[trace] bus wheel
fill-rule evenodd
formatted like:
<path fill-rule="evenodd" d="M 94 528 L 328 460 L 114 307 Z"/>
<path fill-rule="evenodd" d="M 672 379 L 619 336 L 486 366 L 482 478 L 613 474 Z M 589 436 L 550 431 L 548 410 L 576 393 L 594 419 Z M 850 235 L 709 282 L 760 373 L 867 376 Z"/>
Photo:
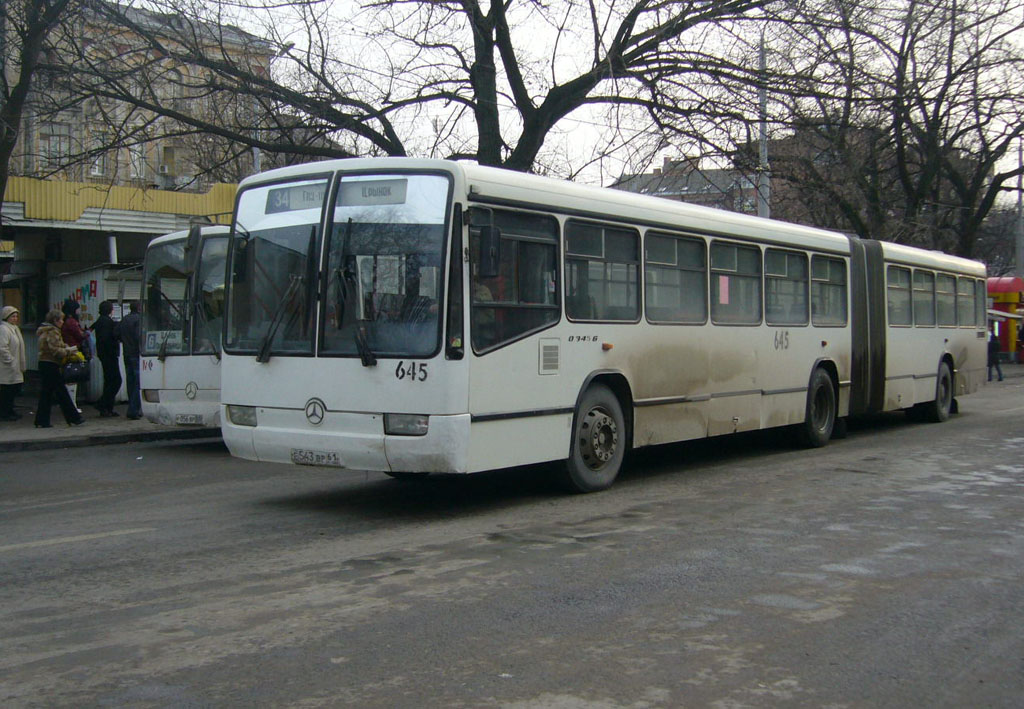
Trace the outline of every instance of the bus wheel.
<path fill-rule="evenodd" d="M 622 463 L 626 446 L 626 430 L 621 406 L 617 398 L 609 388 L 599 383 L 588 388 L 581 400 L 574 419 L 574 427 L 570 453 L 566 466 L 566 482 L 570 490 L 577 492 L 592 492 L 608 488 L 615 481 Z"/>
<path fill-rule="evenodd" d="M 953 399 L 953 379 L 951 371 L 947 362 L 940 362 L 936 386 L 936 400 L 920 405 L 924 420 L 937 423 L 946 421 L 949 417 L 951 412 Z"/>
<path fill-rule="evenodd" d="M 836 394 L 831 377 L 823 369 L 817 368 L 812 376 L 808 393 L 805 420 L 799 429 L 801 441 L 808 447 L 821 447 L 827 444 L 831 437 L 836 423 Z"/>

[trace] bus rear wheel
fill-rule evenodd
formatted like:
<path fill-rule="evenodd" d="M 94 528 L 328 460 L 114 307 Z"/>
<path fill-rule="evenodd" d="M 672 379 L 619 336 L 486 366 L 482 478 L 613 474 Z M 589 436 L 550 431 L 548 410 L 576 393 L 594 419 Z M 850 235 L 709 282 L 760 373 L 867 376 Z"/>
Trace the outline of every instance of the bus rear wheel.
<path fill-rule="evenodd" d="M 918 410 L 922 419 L 929 422 L 938 423 L 948 420 L 953 406 L 953 377 L 948 362 L 942 361 L 939 367 L 936 385 L 936 397 L 933 401 L 920 404 Z"/>
<path fill-rule="evenodd" d="M 593 492 L 609 488 L 618 475 L 624 456 L 627 438 L 623 412 L 618 399 L 608 387 L 596 383 L 588 388 L 581 399 L 574 417 L 570 454 L 567 460 L 565 482 L 572 492 Z"/>
<path fill-rule="evenodd" d="M 799 431 L 801 442 L 808 447 L 821 447 L 827 444 L 832 436 L 836 421 L 836 392 L 831 378 L 824 369 L 817 368 L 811 378 L 809 389 L 804 423 L 800 425 Z"/>

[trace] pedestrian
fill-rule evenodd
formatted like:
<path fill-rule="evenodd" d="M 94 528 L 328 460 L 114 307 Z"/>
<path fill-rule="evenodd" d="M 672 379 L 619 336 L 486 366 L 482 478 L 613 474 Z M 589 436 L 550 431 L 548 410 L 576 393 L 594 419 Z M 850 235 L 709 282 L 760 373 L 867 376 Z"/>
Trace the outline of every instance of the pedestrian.
<path fill-rule="evenodd" d="M 993 366 L 996 370 L 998 375 L 998 381 L 1003 381 L 1003 375 L 1000 363 L 1000 343 L 994 332 L 990 331 L 988 345 L 988 381 L 992 381 L 992 374 Z"/>
<path fill-rule="evenodd" d="M 4 306 L 0 311 L 0 421 L 15 421 L 20 419 L 14 408 L 14 399 L 20 392 L 24 379 L 24 373 L 26 369 L 26 358 L 24 342 L 20 327 L 20 311 L 13 306 Z"/>
<path fill-rule="evenodd" d="M 115 417 L 119 415 L 113 408 L 122 383 L 119 367 L 120 344 L 119 325 L 110 317 L 114 307 L 110 301 L 104 300 L 99 305 L 99 316 L 91 327 L 96 343 L 96 354 L 102 366 L 103 374 L 103 386 L 102 393 L 96 405 L 101 417 Z"/>
<path fill-rule="evenodd" d="M 70 346 L 65 343 L 62 336 L 62 327 L 65 319 L 62 310 L 53 309 L 47 313 L 44 322 L 37 330 L 39 355 L 38 366 L 40 378 L 40 392 L 34 424 L 38 428 L 50 428 L 51 406 L 55 398 L 68 425 L 79 425 L 85 422 L 80 412 L 76 408 L 64 384 L 61 367 L 67 358 L 79 350 L 76 346 Z"/>
<path fill-rule="evenodd" d="M 123 318 L 120 324 L 120 334 L 122 346 L 122 355 L 125 369 L 128 404 L 127 419 L 136 420 L 142 418 L 141 407 L 140 376 L 140 355 L 141 321 L 138 301 L 132 301 L 129 306 L 129 314 Z"/>
<path fill-rule="evenodd" d="M 78 314 L 81 305 L 73 299 L 67 298 L 61 309 L 64 316 L 64 321 L 61 327 L 61 334 L 65 343 L 69 346 L 74 346 L 88 360 L 92 358 L 88 348 L 87 333 L 81 326 Z M 77 402 L 78 383 L 73 383 L 65 385 L 78 413 L 82 414 Z"/>

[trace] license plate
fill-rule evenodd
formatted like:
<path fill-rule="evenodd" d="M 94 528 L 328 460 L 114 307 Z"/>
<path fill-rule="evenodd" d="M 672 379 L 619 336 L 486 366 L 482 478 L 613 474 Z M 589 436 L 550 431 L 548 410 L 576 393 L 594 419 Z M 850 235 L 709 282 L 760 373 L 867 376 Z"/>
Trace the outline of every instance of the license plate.
<path fill-rule="evenodd" d="M 203 424 L 204 422 L 203 414 L 179 414 L 175 416 L 175 424 Z"/>
<path fill-rule="evenodd" d="M 302 449 L 291 449 L 291 461 L 296 464 L 305 465 L 324 466 L 343 467 L 339 455 L 335 452 L 331 452 Z"/>

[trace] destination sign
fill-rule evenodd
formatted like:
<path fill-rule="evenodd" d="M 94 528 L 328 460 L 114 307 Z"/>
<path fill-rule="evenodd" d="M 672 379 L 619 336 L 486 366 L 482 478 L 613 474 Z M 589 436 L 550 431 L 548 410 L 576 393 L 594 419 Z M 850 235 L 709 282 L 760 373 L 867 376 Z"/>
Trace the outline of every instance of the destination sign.
<path fill-rule="evenodd" d="M 265 213 L 270 214 L 311 209 L 321 209 L 327 185 L 326 181 L 316 183 L 287 186 L 269 190 L 267 198 Z"/>
<path fill-rule="evenodd" d="M 376 180 L 342 181 L 337 206 L 341 207 L 352 206 L 398 205 L 406 202 L 407 187 L 408 179 L 382 179 Z"/>

